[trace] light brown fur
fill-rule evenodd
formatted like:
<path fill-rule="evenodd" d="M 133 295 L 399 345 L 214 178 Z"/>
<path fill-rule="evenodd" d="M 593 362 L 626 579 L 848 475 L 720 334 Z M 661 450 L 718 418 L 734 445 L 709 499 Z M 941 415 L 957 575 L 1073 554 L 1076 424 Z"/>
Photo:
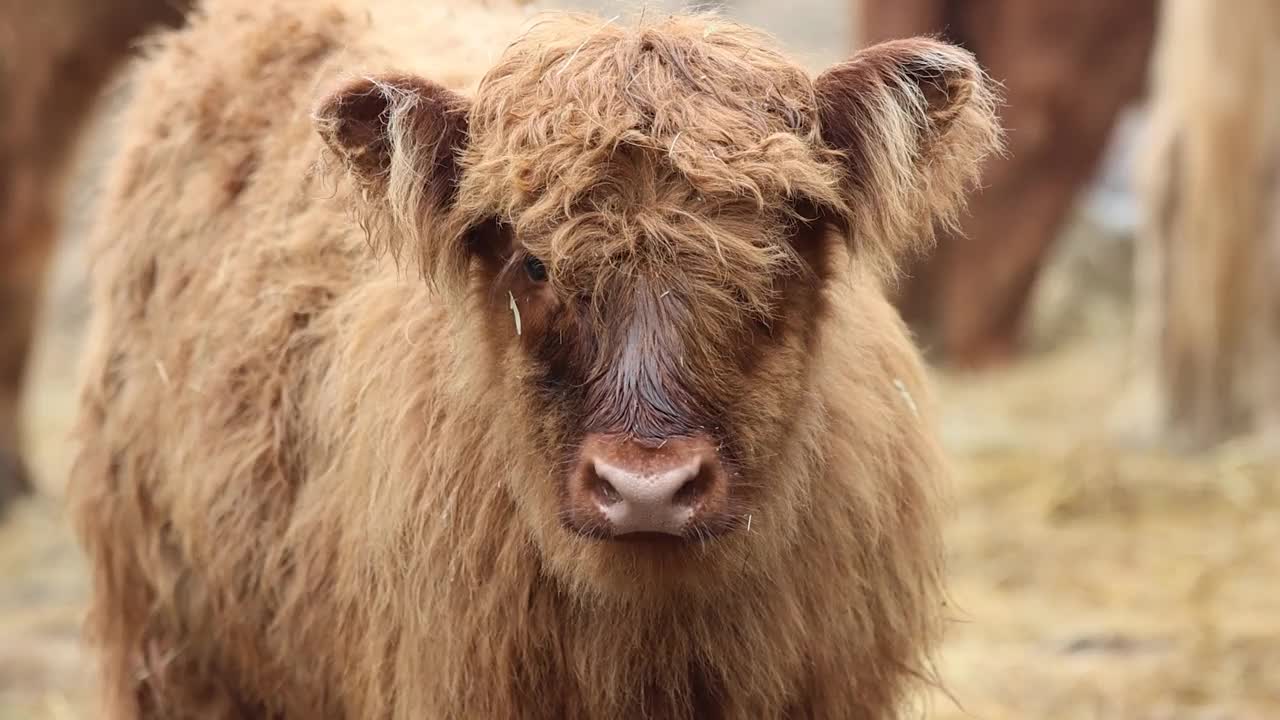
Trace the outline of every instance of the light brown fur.
<path fill-rule="evenodd" d="M 759 34 L 713 16 L 650 18 L 642 26 L 560 15 L 547 17 L 502 52 L 522 17 L 506 5 L 406 8 L 394 3 L 215 0 L 182 31 L 160 39 L 142 76 L 126 145 L 94 249 L 95 310 L 72 500 L 96 575 L 90 629 L 101 651 L 106 717 L 634 718 L 896 718 L 925 679 L 940 629 L 942 566 L 935 493 L 945 474 L 921 363 L 880 287 L 903 251 L 926 244 L 932 222 L 951 219 L 982 155 L 996 143 L 988 83 L 966 53 L 924 40 L 885 46 L 811 80 Z M 559 513 L 562 464 L 591 422 L 629 433 L 654 420 L 641 412 L 686 392 L 723 427 L 723 452 L 735 462 L 733 533 L 676 547 L 594 541 L 565 531 Z M 649 404 L 621 407 L 566 387 L 545 391 L 546 353 L 568 353 L 568 371 L 633 384 L 626 362 L 660 364 Z M 551 279 L 535 287 L 517 276 L 525 253 L 542 258 Z M 652 348 L 624 339 L 619 327 L 651 330 Z M 493 225 L 511 248 L 477 231 Z M 523 312 L 517 336 L 509 304 Z"/>

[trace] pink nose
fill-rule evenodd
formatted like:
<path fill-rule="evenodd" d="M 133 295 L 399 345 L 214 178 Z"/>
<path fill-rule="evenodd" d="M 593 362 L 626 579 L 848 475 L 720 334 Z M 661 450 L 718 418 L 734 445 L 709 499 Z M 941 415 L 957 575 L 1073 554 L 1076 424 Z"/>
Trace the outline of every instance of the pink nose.
<path fill-rule="evenodd" d="M 593 435 L 587 438 L 582 448 L 578 470 L 571 482 L 570 511 L 590 525 L 598 525 L 602 519 L 607 527 L 606 535 L 616 537 L 637 534 L 660 534 L 681 536 L 696 518 L 722 511 L 727 493 L 727 481 L 714 445 L 706 437 L 672 438 L 660 443 L 650 444 L 608 436 Z"/>

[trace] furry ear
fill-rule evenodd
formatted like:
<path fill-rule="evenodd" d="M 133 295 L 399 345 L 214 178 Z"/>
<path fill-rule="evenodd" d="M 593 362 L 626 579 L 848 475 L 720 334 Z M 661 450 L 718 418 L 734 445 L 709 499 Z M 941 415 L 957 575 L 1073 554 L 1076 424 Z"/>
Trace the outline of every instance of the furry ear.
<path fill-rule="evenodd" d="M 983 158 L 1001 147 L 1002 135 L 995 112 L 995 86 L 968 51 L 935 40 L 919 38 L 882 43 L 862 50 L 850 60 L 824 71 L 815 81 L 821 137 L 841 157 L 851 212 L 847 229 L 858 250 L 887 265 L 885 272 L 892 273 L 903 253 L 926 251 L 932 246 L 936 224 L 953 225 L 964 204 L 966 193 L 976 184 Z"/>
<path fill-rule="evenodd" d="M 363 194 L 362 218 L 374 242 L 397 256 L 406 236 L 417 241 L 422 250 L 422 270 L 428 274 L 445 261 L 448 232 L 441 233 L 456 195 L 460 172 L 459 156 L 466 145 L 469 101 L 461 95 L 420 77 L 408 75 L 385 75 L 357 79 L 322 97 L 313 114 L 314 126 L 334 157 Z M 422 242 L 432 236 L 432 243 Z"/>

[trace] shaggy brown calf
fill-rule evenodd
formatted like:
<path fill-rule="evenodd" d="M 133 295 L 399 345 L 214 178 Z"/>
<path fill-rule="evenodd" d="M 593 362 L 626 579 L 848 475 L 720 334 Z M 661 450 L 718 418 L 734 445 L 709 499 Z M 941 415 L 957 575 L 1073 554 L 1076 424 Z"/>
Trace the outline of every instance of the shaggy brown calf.
<path fill-rule="evenodd" d="M 522 17 L 515 9 L 221 0 L 158 43 L 142 75 L 125 150 L 94 248 L 96 308 L 72 498 L 96 576 L 90 628 L 100 647 L 108 717 L 613 718 L 894 718 L 928 674 L 943 608 L 935 492 L 944 472 L 920 362 L 879 285 L 901 255 L 928 242 L 927 220 L 953 217 L 982 155 L 997 142 L 988 82 L 967 53 L 924 39 L 878 46 L 812 79 L 758 33 L 713 16 L 670 17 L 628 27 L 589 17 L 550 15 L 504 48 Z"/>
<path fill-rule="evenodd" d="M 31 344 L 38 299 L 55 237 L 62 182 L 76 137 L 103 85 L 126 56 L 136 35 L 155 23 L 177 23 L 188 0 L 0 0 L 0 506 L 26 482 L 19 455 L 17 406 Z"/>

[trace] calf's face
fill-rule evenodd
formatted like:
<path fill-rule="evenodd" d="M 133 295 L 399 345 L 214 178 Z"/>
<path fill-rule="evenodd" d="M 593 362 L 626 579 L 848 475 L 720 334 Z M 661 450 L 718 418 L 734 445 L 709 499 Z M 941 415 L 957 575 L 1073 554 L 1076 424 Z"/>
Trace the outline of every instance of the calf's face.
<path fill-rule="evenodd" d="M 318 131 L 359 188 L 368 225 L 392 251 L 408 246 L 429 279 L 448 289 L 484 347 L 493 381 L 501 384 L 524 431 L 511 441 L 519 474 L 505 483 L 543 547 L 566 561 L 637 571 L 644 558 L 661 556 L 668 574 L 677 563 L 696 565 L 736 542 L 741 557 L 756 537 L 783 538 L 793 534 L 821 463 L 816 416 L 821 394 L 811 373 L 823 336 L 825 285 L 847 279 L 849 262 L 865 263 L 886 275 L 899 254 L 928 240 L 934 220 L 952 215 L 981 155 L 996 144 L 989 89 L 970 55 L 926 39 L 878 45 L 812 79 L 756 33 L 709 16 L 674 18 L 632 29 L 565 15 L 535 26 L 508 49 L 469 99 L 414 75 L 385 75 L 354 80 L 323 98 L 315 114 Z M 769 532 L 743 533 L 754 522 Z"/>
<path fill-rule="evenodd" d="M 523 399 L 541 461 L 554 469 L 554 513 L 565 530 L 596 540 L 706 541 L 744 526 L 751 511 L 769 496 L 770 477 L 777 475 L 779 439 L 787 435 L 792 414 L 808 404 L 808 366 L 821 305 L 819 289 L 827 271 L 824 222 L 812 205 L 762 209 L 751 203 L 711 202 L 660 169 L 643 169 L 648 160 L 621 163 L 619 183 L 597 186 L 597 195 L 540 235 L 507 218 L 485 220 L 469 241 L 480 259 L 472 286 L 474 306 L 485 315 L 486 340 L 511 397 Z"/>

